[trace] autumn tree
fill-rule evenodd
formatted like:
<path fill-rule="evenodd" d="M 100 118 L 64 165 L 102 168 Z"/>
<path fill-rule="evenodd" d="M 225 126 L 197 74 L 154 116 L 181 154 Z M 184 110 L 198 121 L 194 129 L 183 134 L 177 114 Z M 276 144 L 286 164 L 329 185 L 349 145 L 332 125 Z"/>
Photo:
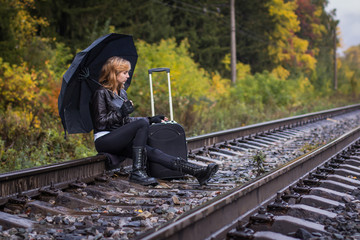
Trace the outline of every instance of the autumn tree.
<path fill-rule="evenodd" d="M 38 37 L 37 33 L 41 28 L 49 25 L 45 18 L 37 17 L 30 14 L 30 10 L 34 8 L 34 0 L 26 0 L 22 1 L 18 0 L 1 0 L 0 10 L 1 14 L 0 29 L 0 57 L 11 63 L 18 63 L 22 61 L 27 61 L 34 56 L 29 51 L 33 44 L 45 46 L 41 43 L 45 40 Z"/>
<path fill-rule="evenodd" d="M 342 93 L 353 96 L 353 97 L 357 96 L 360 92 L 360 45 L 356 45 L 358 46 L 353 46 L 348 49 L 344 52 L 344 56 L 340 58 L 339 85 L 339 89 Z"/>
<path fill-rule="evenodd" d="M 275 29 L 269 36 L 270 44 L 268 48 L 270 54 L 280 69 L 284 68 L 291 73 L 297 73 L 302 72 L 309 73 L 315 69 L 316 59 L 309 51 L 309 42 L 306 40 L 298 37 L 296 33 L 300 31 L 300 23 L 295 12 L 297 6 L 296 2 L 290 1 L 285 3 L 283 0 L 272 0 L 268 5 L 269 9 L 269 13 L 273 20 L 275 25 Z"/>

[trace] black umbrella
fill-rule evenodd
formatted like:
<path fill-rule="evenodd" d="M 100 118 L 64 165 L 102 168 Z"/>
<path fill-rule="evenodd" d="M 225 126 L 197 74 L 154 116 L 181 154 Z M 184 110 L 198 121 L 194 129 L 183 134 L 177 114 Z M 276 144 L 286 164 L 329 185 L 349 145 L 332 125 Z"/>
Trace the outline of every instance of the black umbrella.
<path fill-rule="evenodd" d="M 93 128 L 90 111 L 90 102 L 92 94 L 99 86 L 98 80 L 101 69 L 106 60 L 113 56 L 118 56 L 128 60 L 131 64 L 132 70 L 129 74 L 130 76 L 125 84 L 126 89 L 129 87 L 137 60 L 137 53 L 132 36 L 112 33 L 99 38 L 83 51 L 77 53 L 71 65 L 64 75 L 63 78 L 60 94 L 58 100 L 58 106 L 59 112 L 65 132 L 72 133 L 89 133 Z"/>

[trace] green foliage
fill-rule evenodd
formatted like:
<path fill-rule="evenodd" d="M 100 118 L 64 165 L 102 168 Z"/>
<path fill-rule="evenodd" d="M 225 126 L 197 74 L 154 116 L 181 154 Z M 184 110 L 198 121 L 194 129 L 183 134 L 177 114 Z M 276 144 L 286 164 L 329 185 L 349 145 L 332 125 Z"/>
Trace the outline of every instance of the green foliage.
<path fill-rule="evenodd" d="M 257 175 L 258 176 L 259 176 L 265 172 L 264 165 L 264 163 L 266 156 L 262 151 L 257 151 L 255 155 L 252 157 L 252 161 L 254 164 L 256 169 Z"/>
<path fill-rule="evenodd" d="M 151 115 L 149 76 L 147 73 L 149 68 L 164 67 L 169 67 L 171 70 L 171 83 L 174 112 L 174 119 L 188 126 L 192 124 L 193 119 L 196 118 L 194 110 L 201 102 L 205 92 L 208 92 L 210 88 L 210 75 L 203 69 L 199 68 L 190 55 L 188 51 L 189 46 L 186 40 L 177 45 L 175 39 L 161 40 L 159 44 L 149 44 L 142 41 L 137 41 L 137 48 L 139 57 L 132 83 L 128 91 L 128 95 L 134 101 L 136 108 L 136 113 L 145 116 Z M 169 116 L 168 93 L 168 87 L 167 76 L 164 71 L 163 73 L 153 73 L 153 84 L 155 103 L 155 112 L 164 114 Z"/>
<path fill-rule="evenodd" d="M 251 122 L 258 122 L 266 119 L 270 119 L 271 113 L 276 112 L 291 105 L 292 101 L 290 86 L 291 83 L 277 78 L 273 75 L 267 72 L 260 74 L 259 73 L 254 75 L 248 74 L 243 78 L 236 82 L 229 90 L 229 95 L 218 100 L 218 101 L 214 108 L 210 111 L 216 113 L 221 113 L 221 117 L 212 117 L 215 118 L 222 119 L 227 122 L 224 126 L 227 127 L 232 127 L 241 126 Z"/>
<path fill-rule="evenodd" d="M 345 51 L 345 55 L 341 58 L 339 62 L 340 67 L 339 69 L 338 86 L 340 93 L 348 95 L 354 98 L 359 95 L 360 91 L 360 85 L 359 81 L 360 77 L 360 45 L 351 47 Z"/>
<path fill-rule="evenodd" d="M 306 143 L 300 148 L 300 152 L 301 151 L 305 153 L 311 152 L 312 151 L 316 149 L 325 144 L 324 142 L 316 142 L 314 143 Z"/>
<path fill-rule="evenodd" d="M 36 35 L 38 30 L 42 27 L 48 27 L 48 22 L 42 17 L 38 17 L 31 15 L 29 10 L 34 8 L 34 0 L 1 0 L 0 9 L 1 16 L 0 27 L 0 57 L 5 58 L 7 62 L 14 63 L 18 63 L 19 59 L 22 59 L 27 56 L 28 51 L 35 42 L 41 45 Z M 40 39 L 41 41 L 45 39 Z"/>
<path fill-rule="evenodd" d="M 63 133 L 59 129 L 60 125 L 59 120 L 52 119 L 52 129 L 44 126 L 40 128 L 32 126 L 31 121 L 31 114 L 23 111 L 19 111 L 9 108 L 4 112 L 0 112 L 0 162 L 1 168 L 0 172 L 5 172 L 20 169 L 43 165 L 79 158 L 96 155 L 96 152 L 88 136 L 84 135 L 71 136 L 68 140 L 64 139 Z"/>

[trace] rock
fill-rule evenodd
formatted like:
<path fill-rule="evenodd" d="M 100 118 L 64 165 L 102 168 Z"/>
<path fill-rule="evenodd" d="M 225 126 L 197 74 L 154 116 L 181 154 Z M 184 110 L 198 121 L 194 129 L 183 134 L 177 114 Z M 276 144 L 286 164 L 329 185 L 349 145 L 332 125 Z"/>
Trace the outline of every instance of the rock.
<path fill-rule="evenodd" d="M 335 233 L 332 235 L 333 239 L 339 240 L 343 240 L 345 238 L 340 234 Z"/>
<path fill-rule="evenodd" d="M 173 203 L 176 205 L 180 205 L 180 202 L 179 198 L 175 195 L 173 195 L 172 198 Z"/>
<path fill-rule="evenodd" d="M 172 212 L 168 212 L 165 216 L 166 219 L 169 220 L 173 219 L 175 215 L 176 214 Z"/>
<path fill-rule="evenodd" d="M 141 222 L 139 221 L 132 221 L 128 223 L 124 226 L 129 227 L 140 227 L 141 226 Z"/>
<path fill-rule="evenodd" d="M 100 233 L 98 234 L 93 238 L 96 240 L 102 239 L 103 238 L 103 234 Z"/>
<path fill-rule="evenodd" d="M 295 234 L 295 237 L 306 240 L 311 238 L 314 237 L 311 233 L 306 230 L 302 228 L 299 228 Z"/>
<path fill-rule="evenodd" d="M 66 231 L 71 232 L 75 231 L 76 229 L 76 227 L 74 226 L 70 226 L 72 227 L 66 228 Z"/>
<path fill-rule="evenodd" d="M 317 232 L 313 232 L 312 235 L 316 237 L 322 237 L 322 234 Z"/>
<path fill-rule="evenodd" d="M 353 200 L 348 196 L 343 196 L 342 199 L 345 203 L 349 203 Z"/>
<path fill-rule="evenodd" d="M 141 213 L 139 215 L 137 215 L 143 219 L 146 219 L 151 217 L 152 215 L 149 211 L 145 211 Z"/>
<path fill-rule="evenodd" d="M 338 233 L 338 230 L 331 226 L 327 226 L 326 229 L 328 232 L 333 233 Z"/>
<path fill-rule="evenodd" d="M 56 230 L 54 229 L 48 229 L 47 232 L 47 234 L 54 235 L 56 232 Z"/>
<path fill-rule="evenodd" d="M 16 228 L 12 228 L 8 230 L 8 232 L 10 235 L 14 235 L 18 233 L 18 230 Z"/>
<path fill-rule="evenodd" d="M 91 216 L 92 220 L 98 220 L 99 219 L 101 215 L 99 214 L 92 214 Z"/>
<path fill-rule="evenodd" d="M 116 239 L 120 239 L 121 237 L 121 231 L 117 230 L 113 232 L 111 236 L 111 238 Z"/>
<path fill-rule="evenodd" d="M 58 216 L 56 216 L 56 218 L 55 216 L 53 220 L 55 224 L 60 224 L 62 221 L 62 217 Z"/>
<path fill-rule="evenodd" d="M 107 221 L 103 221 L 101 225 L 105 227 L 109 226 L 109 222 Z"/>
<path fill-rule="evenodd" d="M 48 223 L 52 223 L 53 222 L 53 218 L 51 216 L 47 216 L 45 219 Z"/>

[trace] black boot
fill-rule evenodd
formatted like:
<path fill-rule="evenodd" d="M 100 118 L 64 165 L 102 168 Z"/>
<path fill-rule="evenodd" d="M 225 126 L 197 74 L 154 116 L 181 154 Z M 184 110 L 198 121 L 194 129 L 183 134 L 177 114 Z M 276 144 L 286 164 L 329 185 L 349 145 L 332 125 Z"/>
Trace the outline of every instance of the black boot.
<path fill-rule="evenodd" d="M 219 167 L 216 163 L 212 163 L 207 166 L 201 166 L 188 162 L 183 159 L 179 157 L 175 159 L 175 165 L 178 171 L 189 174 L 195 177 L 196 177 L 199 182 L 200 186 L 206 184 L 209 179 L 217 172 Z"/>
<path fill-rule="evenodd" d="M 145 148 L 143 147 L 133 147 L 133 167 L 132 171 L 130 175 L 130 181 L 136 183 L 146 186 L 148 185 L 152 185 L 154 186 L 158 184 L 157 180 L 155 178 L 147 176 L 145 167 L 146 165 L 146 155 Z"/>

